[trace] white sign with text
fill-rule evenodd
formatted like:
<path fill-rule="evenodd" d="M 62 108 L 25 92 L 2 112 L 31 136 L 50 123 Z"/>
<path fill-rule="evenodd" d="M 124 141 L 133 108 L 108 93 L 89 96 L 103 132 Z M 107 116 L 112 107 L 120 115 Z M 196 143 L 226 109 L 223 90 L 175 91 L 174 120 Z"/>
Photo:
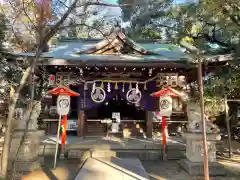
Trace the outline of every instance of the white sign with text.
<path fill-rule="evenodd" d="M 120 116 L 120 112 L 113 112 L 112 115 L 112 119 L 116 119 L 117 122 L 120 123 L 120 118 L 121 120 Z"/>

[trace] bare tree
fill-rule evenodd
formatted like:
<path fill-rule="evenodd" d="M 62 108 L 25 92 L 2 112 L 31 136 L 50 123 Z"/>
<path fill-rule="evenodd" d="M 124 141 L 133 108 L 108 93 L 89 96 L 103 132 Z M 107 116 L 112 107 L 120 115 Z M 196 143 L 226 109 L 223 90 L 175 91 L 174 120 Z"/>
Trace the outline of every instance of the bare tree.
<path fill-rule="evenodd" d="M 39 59 L 46 46 L 47 42 L 51 39 L 69 15 L 74 8 L 76 7 L 78 0 L 74 0 L 73 2 L 67 9 L 60 19 L 56 23 L 54 26 L 48 26 L 49 21 L 51 16 L 50 8 L 50 3 L 46 3 L 46 1 L 40 1 L 36 2 L 30 1 L 29 5 L 22 1 L 21 0 L 19 6 L 21 11 L 20 12 L 24 13 L 28 21 L 31 25 L 35 34 L 36 44 L 37 45 L 36 50 L 35 58 L 29 63 L 29 67 L 24 72 L 18 87 L 13 91 L 15 91 L 10 98 L 8 113 L 7 122 L 7 126 L 4 137 L 4 143 L 2 155 L 1 178 L 6 179 L 7 175 L 8 159 L 11 140 L 11 134 L 12 120 L 14 116 L 16 105 L 19 98 L 20 93 L 27 81 L 31 74 L 32 76 L 32 82 L 34 75 L 34 70 L 36 63 Z M 33 105 L 34 95 L 34 91 L 32 91 L 31 98 L 30 108 L 32 109 Z M 35 8 L 32 12 L 31 16 L 28 11 L 30 4 Z M 14 8 L 15 4 L 11 1 L 9 1 L 9 7 Z M 34 81 L 31 87 L 34 88 Z"/>
<path fill-rule="evenodd" d="M 11 141 L 12 125 L 12 121 L 14 117 L 17 103 L 21 95 L 21 92 L 26 85 L 27 84 L 31 84 L 31 89 L 30 102 L 28 108 L 31 111 L 34 107 L 34 93 L 35 85 L 34 80 L 35 68 L 37 63 L 43 52 L 46 51 L 47 44 L 52 37 L 55 36 L 58 31 L 65 28 L 69 27 L 71 26 L 65 23 L 68 18 L 72 15 L 76 15 L 76 11 L 73 10 L 80 7 L 85 7 L 82 15 L 86 15 L 86 11 L 87 7 L 92 6 L 115 7 L 119 7 L 119 5 L 102 3 L 92 0 L 81 1 L 77 0 L 73 0 L 71 4 L 66 4 L 67 1 L 59 0 L 51 7 L 51 0 L 25 0 L 21 1 L 7 0 L 4 5 L 0 8 L 2 13 L 8 18 L 8 31 L 12 39 L 14 39 L 13 44 L 17 44 L 22 51 L 35 51 L 35 57 L 26 63 L 28 64 L 21 77 L 17 87 L 11 86 L 11 94 L 9 102 L 8 113 L 6 124 L 6 130 L 4 136 L 4 143 L 2 155 L 1 170 L 1 178 L 6 180 L 7 174 L 8 160 Z M 85 24 L 85 21 L 78 24 L 71 24 L 74 26 L 85 26 L 89 29 L 92 29 L 98 32 L 104 36 L 104 34 L 97 27 L 93 27 L 90 25 Z M 130 6 L 125 3 L 120 6 Z M 23 136 L 23 138 L 21 142 L 25 141 Z M 28 127 L 26 126 L 26 132 Z M 30 112 L 29 116 L 31 116 Z"/>

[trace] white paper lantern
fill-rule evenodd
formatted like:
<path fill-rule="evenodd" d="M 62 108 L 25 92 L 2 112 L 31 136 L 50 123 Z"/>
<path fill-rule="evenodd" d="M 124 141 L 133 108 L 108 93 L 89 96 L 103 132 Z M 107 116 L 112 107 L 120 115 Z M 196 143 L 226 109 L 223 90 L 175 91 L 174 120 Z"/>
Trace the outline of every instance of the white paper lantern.
<path fill-rule="evenodd" d="M 159 103 L 160 115 L 163 116 L 170 117 L 172 113 L 172 98 L 169 96 L 164 96 L 159 98 Z"/>
<path fill-rule="evenodd" d="M 70 96 L 66 95 L 59 95 L 57 99 L 57 111 L 59 115 L 67 115 L 69 113 L 70 107 Z"/>

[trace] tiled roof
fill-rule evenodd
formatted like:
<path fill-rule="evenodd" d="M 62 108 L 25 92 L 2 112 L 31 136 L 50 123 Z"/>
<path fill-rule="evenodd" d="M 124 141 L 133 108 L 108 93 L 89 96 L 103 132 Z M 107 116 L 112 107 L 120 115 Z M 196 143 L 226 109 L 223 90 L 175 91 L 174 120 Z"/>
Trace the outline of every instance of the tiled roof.
<path fill-rule="evenodd" d="M 56 47 L 50 49 L 50 51 L 43 53 L 41 57 L 44 59 L 60 59 L 78 61 L 84 62 L 85 61 L 111 61 L 138 62 L 161 62 L 172 61 L 176 62 L 177 61 L 181 62 L 190 60 L 190 57 L 182 51 L 180 47 L 170 44 L 161 44 L 154 42 L 135 42 L 129 38 L 128 38 L 122 33 L 118 33 L 114 36 L 120 39 L 121 42 L 127 44 L 140 53 L 138 54 L 122 54 L 118 53 L 114 54 L 101 54 L 87 53 L 88 48 L 90 50 L 98 49 L 99 46 L 104 45 L 104 40 L 95 41 L 93 40 L 69 40 L 61 41 L 57 43 Z M 15 53 L 15 55 L 29 57 L 34 57 L 36 53 Z M 114 39 L 113 37 L 110 38 Z M 106 39 L 105 42 L 106 45 Z"/>
<path fill-rule="evenodd" d="M 83 61 L 91 59 L 102 60 L 100 59 L 109 57 L 109 59 L 130 60 L 128 61 L 136 60 L 143 61 L 147 60 L 156 61 L 172 61 L 185 60 L 189 59 L 189 56 L 188 56 L 180 50 L 180 48 L 174 45 L 168 44 L 146 43 L 138 44 L 145 49 L 156 53 L 156 55 L 141 55 L 121 54 L 123 55 L 118 54 L 114 55 L 96 54 L 78 54 L 78 52 L 85 50 L 94 46 L 95 43 L 91 42 L 81 41 L 77 40 L 79 41 L 69 41 L 61 42 L 54 48 L 49 51 L 42 54 L 42 58 L 52 58 L 56 59 L 75 60 L 81 60 Z M 14 55 L 17 55 L 29 57 L 34 57 L 36 53 L 17 53 Z"/>

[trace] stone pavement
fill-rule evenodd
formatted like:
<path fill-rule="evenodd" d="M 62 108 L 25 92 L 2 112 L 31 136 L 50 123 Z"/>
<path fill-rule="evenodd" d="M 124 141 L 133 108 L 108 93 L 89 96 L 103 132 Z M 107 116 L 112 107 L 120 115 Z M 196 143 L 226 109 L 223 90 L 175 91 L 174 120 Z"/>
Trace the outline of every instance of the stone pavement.
<path fill-rule="evenodd" d="M 72 137 L 68 139 L 69 146 L 70 148 L 95 149 L 93 148 L 100 149 L 130 149 L 134 150 L 141 149 L 146 149 L 148 152 L 150 149 L 154 149 L 158 151 L 161 147 L 161 140 L 159 139 L 148 140 L 144 139 L 139 139 L 131 138 L 127 139 L 100 137 L 96 138 L 96 137 L 82 139 L 78 137 Z M 192 177 L 187 174 L 179 165 L 178 161 L 174 160 L 170 160 L 166 162 L 160 161 L 141 161 L 148 175 L 151 180 L 202 180 L 202 177 Z M 62 180 L 72 180 L 79 170 L 81 166 L 82 162 L 78 159 L 69 160 L 65 159 L 66 160 L 59 160 L 57 165 L 59 169 L 53 173 L 57 179 Z M 227 171 L 227 176 L 221 177 L 212 177 L 211 180 L 236 180 L 240 179 L 240 158 L 235 157 L 230 160 L 224 157 L 224 153 L 218 158 L 218 162 L 224 165 L 224 166 Z M 167 143 L 176 148 L 185 149 L 184 141 L 180 138 L 171 137 L 170 141 Z M 42 146 L 49 146 L 52 148 L 54 153 L 55 145 L 54 139 L 50 139 L 53 137 L 48 137 L 48 139 L 43 139 Z M 51 169 L 53 165 L 53 157 L 52 155 L 48 157 L 45 156 L 44 166 L 48 169 Z M 235 153 L 240 148 L 239 143 L 235 143 L 233 147 Z M 226 145 L 224 141 L 221 146 L 225 151 Z M 59 171 L 66 171 L 69 173 L 64 173 L 64 175 Z"/>
<path fill-rule="evenodd" d="M 202 177 L 192 177 L 180 167 L 178 161 L 166 161 L 168 162 L 160 161 L 141 161 L 142 164 L 149 177 L 150 180 L 204 180 L 204 178 Z M 52 180 L 56 179 L 61 180 L 73 180 L 73 179 L 77 174 L 82 164 L 83 163 L 77 160 L 66 160 L 68 159 L 58 161 L 57 168 L 56 170 L 51 170 L 51 169 L 53 165 L 53 157 L 46 157 L 45 160 L 43 173 L 32 173 L 35 177 L 38 176 L 38 179 L 35 178 L 34 180 Z M 240 178 L 240 162 L 236 163 L 233 167 L 229 161 L 229 163 L 223 164 L 228 171 L 227 175 L 225 176 L 216 177 L 212 177 L 211 180 L 239 180 Z M 41 179 L 41 177 L 44 172 L 44 178 Z M 55 177 L 54 179 L 52 175 L 56 176 Z M 46 173 L 47 175 L 48 178 L 46 178 Z M 52 172 L 54 173 L 49 173 Z"/>
<path fill-rule="evenodd" d="M 149 180 L 148 174 L 146 172 L 141 163 L 138 159 L 130 159 L 108 158 L 100 158 L 102 159 L 89 158 L 84 164 L 77 175 L 74 179 L 75 180 L 88 180 L 92 179 L 95 180 L 114 180 L 112 179 L 119 180 Z"/>

